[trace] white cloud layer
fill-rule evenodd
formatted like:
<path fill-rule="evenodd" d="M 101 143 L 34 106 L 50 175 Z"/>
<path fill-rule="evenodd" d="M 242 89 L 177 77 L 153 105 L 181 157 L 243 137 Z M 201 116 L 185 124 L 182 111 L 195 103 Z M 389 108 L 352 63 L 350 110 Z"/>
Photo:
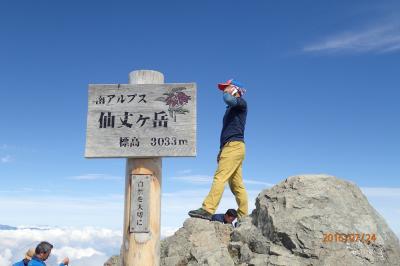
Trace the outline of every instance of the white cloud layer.
<path fill-rule="evenodd" d="M 303 48 L 303 51 L 308 52 L 325 52 L 329 53 L 342 52 L 360 53 L 369 52 L 382 53 L 395 52 L 400 50 L 400 23 L 393 22 L 387 24 L 371 27 L 361 30 L 344 32 L 328 37 L 323 40 L 307 46 Z"/>
<path fill-rule="evenodd" d="M 83 228 L 57 228 L 45 226 L 39 227 L 20 226 L 17 230 L 0 230 L 0 266 L 9 266 L 18 261 L 22 260 L 26 251 L 30 248 L 34 248 L 40 241 L 47 241 L 54 245 L 51 256 L 46 263 L 49 266 L 57 265 L 64 258 L 69 256 L 71 265 L 78 266 L 97 266 L 102 265 L 113 255 L 119 255 L 122 239 L 122 230 L 113 230 L 102 228 L 87 227 Z M 179 227 L 161 227 L 161 238 L 172 235 Z"/>
<path fill-rule="evenodd" d="M 12 264 L 12 251 L 9 249 L 8 248 L 0 250 L 0 266 L 8 266 Z"/>
<path fill-rule="evenodd" d="M 17 261 L 21 260 L 28 249 L 35 246 L 41 241 L 48 241 L 55 246 L 47 264 L 49 266 L 55 265 L 65 257 L 69 257 L 71 261 L 71 265 L 78 266 L 76 265 L 95 266 L 102 265 L 111 255 L 118 254 L 122 240 L 122 232 L 118 230 L 114 230 L 99 228 L 88 227 L 83 229 L 66 228 L 32 229 L 20 228 L 16 230 L 0 230 L 0 266 L 8 266 Z"/>

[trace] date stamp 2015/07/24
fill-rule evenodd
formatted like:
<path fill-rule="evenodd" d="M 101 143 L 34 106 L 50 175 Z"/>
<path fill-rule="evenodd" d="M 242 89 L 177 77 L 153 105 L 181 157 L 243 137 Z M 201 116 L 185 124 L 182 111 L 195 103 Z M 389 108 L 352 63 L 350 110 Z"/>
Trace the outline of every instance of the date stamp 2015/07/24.
<path fill-rule="evenodd" d="M 376 241 L 376 234 L 374 233 L 350 233 L 346 234 L 342 233 L 323 233 L 323 241 L 321 241 L 325 243 L 342 242 L 340 243 L 362 242 L 368 244 L 369 244 Z"/>

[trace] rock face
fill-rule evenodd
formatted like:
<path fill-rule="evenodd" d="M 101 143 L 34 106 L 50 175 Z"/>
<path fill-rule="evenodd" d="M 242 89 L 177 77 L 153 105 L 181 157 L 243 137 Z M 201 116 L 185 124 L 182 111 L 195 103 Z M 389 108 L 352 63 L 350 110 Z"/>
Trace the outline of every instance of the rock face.
<path fill-rule="evenodd" d="M 184 223 L 183 227 L 177 231 L 174 235 L 161 242 L 161 265 L 211 265 L 215 266 L 219 265 L 234 266 L 234 262 L 227 248 L 230 242 L 230 236 L 233 230 L 233 226 L 227 226 L 218 222 L 210 222 L 206 220 L 192 218 L 188 218 Z"/>
<path fill-rule="evenodd" d="M 391 266 L 400 265 L 400 242 L 381 216 L 373 209 L 357 186 L 349 182 L 325 175 L 303 175 L 290 177 L 277 185 L 260 193 L 256 201 L 256 208 L 251 215 L 240 220 L 236 228 L 216 222 L 190 218 L 185 221 L 183 227 L 177 231 L 174 235 L 163 240 L 161 246 L 161 265 L 165 266 L 204 265 L 249 265 L 253 266 L 270 265 L 300 266 L 307 265 L 334 265 L 347 266 L 368 265 Z M 358 240 L 356 234 L 360 234 Z"/>
<path fill-rule="evenodd" d="M 376 212 L 356 185 L 330 176 L 297 176 L 291 177 L 278 185 L 259 194 L 256 203 L 256 209 L 252 215 L 254 225 L 260 230 L 263 236 L 285 250 L 290 252 L 293 258 L 308 258 L 307 263 L 314 265 L 400 265 L 400 248 L 398 239 L 389 228 L 383 218 Z M 352 234 L 347 239 L 340 234 Z M 359 234 L 361 239 L 356 240 L 354 234 Z M 306 265 L 302 261 L 299 265 Z"/>

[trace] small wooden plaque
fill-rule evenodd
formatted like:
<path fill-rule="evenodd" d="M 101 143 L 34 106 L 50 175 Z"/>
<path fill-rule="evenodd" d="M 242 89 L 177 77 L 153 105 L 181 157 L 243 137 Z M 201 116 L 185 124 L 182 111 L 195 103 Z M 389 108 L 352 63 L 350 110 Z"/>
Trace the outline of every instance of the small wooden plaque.
<path fill-rule="evenodd" d="M 131 207 L 130 230 L 131 233 L 149 233 L 149 222 L 150 208 L 149 210 L 150 202 L 150 187 L 151 175 L 132 175 L 131 180 Z"/>

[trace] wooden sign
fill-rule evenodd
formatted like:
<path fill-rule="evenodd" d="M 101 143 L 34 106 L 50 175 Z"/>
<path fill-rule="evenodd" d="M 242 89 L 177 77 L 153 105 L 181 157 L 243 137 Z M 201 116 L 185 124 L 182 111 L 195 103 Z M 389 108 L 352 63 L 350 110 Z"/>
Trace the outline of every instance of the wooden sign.
<path fill-rule="evenodd" d="M 149 157 L 187 156 L 196 156 L 196 83 L 177 83 L 175 84 L 142 84 L 138 85 L 124 84 L 99 84 L 89 85 L 89 91 L 85 157 L 90 158 L 123 157 L 138 158 Z"/>

